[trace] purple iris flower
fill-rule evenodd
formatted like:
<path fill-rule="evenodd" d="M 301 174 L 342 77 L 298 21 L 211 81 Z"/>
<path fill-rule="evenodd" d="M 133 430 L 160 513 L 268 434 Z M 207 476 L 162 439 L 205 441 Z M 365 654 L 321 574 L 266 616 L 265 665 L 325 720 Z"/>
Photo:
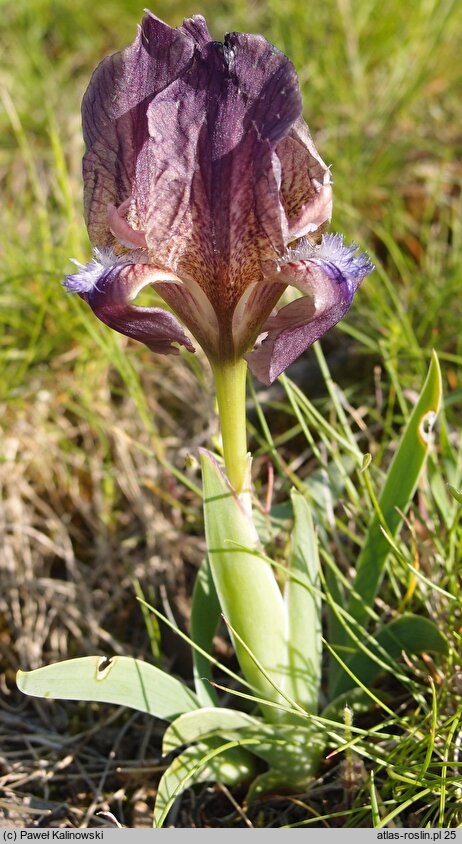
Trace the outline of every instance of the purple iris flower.
<path fill-rule="evenodd" d="M 259 35 L 228 33 L 223 44 L 212 41 L 204 18 L 196 16 L 173 29 L 147 11 L 132 46 L 104 60 L 95 71 L 82 103 L 83 127 L 86 150 L 83 163 L 85 214 L 95 258 L 66 279 L 67 290 L 78 293 L 105 324 L 161 353 L 178 353 L 178 344 L 195 351 L 183 325 L 203 349 L 214 366 L 245 356 L 253 373 L 267 385 L 347 312 L 359 283 L 374 267 L 354 244 L 346 247 L 340 235 L 320 235 L 332 212 L 331 173 L 318 154 L 302 116 L 302 104 L 296 73 L 289 59 Z M 153 285 L 170 310 L 130 304 L 145 285 Z M 275 307 L 289 284 L 304 294 L 276 312 Z"/>

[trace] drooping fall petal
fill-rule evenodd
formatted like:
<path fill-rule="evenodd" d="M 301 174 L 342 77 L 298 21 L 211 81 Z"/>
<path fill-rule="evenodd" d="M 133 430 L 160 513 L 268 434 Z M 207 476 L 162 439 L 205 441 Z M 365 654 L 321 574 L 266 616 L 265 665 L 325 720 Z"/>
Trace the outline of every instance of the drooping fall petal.
<path fill-rule="evenodd" d="M 148 263 L 131 263 L 123 259 L 114 262 L 115 255 L 96 251 L 96 258 L 88 265 L 78 265 L 79 272 L 66 277 L 65 286 L 69 292 L 77 292 L 87 302 L 100 320 L 118 332 L 144 343 L 154 352 L 165 354 L 178 354 L 178 349 L 171 343 L 179 343 L 193 353 L 194 347 L 177 319 L 163 308 L 133 306 L 130 303 L 143 288 L 161 278 L 166 280 L 164 271 L 158 271 Z"/>
<path fill-rule="evenodd" d="M 325 235 L 320 248 L 304 244 L 289 253 L 288 260 L 282 264 L 279 279 L 283 279 L 301 291 L 304 295 L 282 308 L 276 315 L 272 315 L 262 327 L 262 333 L 267 333 L 260 346 L 246 356 L 251 370 L 263 383 L 270 384 L 311 345 L 341 320 L 350 307 L 356 290 L 363 279 L 374 269 L 366 254 L 358 252 L 356 245 L 344 246 L 342 235 Z"/>

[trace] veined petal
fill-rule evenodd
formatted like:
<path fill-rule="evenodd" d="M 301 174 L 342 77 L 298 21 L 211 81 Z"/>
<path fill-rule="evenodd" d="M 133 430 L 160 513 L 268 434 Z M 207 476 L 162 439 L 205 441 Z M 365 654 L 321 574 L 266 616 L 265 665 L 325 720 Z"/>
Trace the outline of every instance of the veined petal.
<path fill-rule="evenodd" d="M 87 150 L 83 163 L 85 215 L 91 241 L 101 247 L 113 241 L 107 218 L 107 205 L 118 207 L 132 196 L 135 177 L 146 184 L 150 176 L 143 151 L 148 140 L 146 109 L 152 98 L 170 84 L 190 64 L 195 48 L 195 38 L 185 28 L 173 29 L 149 13 L 143 20 L 134 43 L 126 49 L 103 60 L 94 73 L 82 103 L 83 132 Z"/>
<path fill-rule="evenodd" d="M 366 275 L 370 274 L 374 268 L 366 254 L 359 253 L 356 245 L 344 246 L 342 235 L 325 235 L 320 246 L 303 243 L 297 249 L 288 251 L 287 259 L 282 263 L 280 273 L 275 279 L 293 285 L 305 295 L 294 301 L 269 318 L 262 328 L 262 333 L 267 333 L 260 346 L 246 356 L 251 370 L 263 383 L 270 384 L 310 346 L 343 318 L 350 306 L 357 288 Z"/>
<path fill-rule="evenodd" d="M 248 287 L 239 301 L 234 313 L 232 326 L 235 349 L 237 355 L 242 355 L 252 347 L 260 334 L 264 325 L 284 292 L 287 285 L 281 281 L 280 285 L 272 281 L 269 282 L 257 282 Z"/>
<path fill-rule="evenodd" d="M 330 171 L 318 154 L 306 124 L 300 117 L 293 126 L 288 134 L 278 145 L 276 151 L 281 163 L 281 191 L 283 198 L 284 207 L 288 222 L 288 240 L 294 240 L 318 229 L 331 219 L 332 211 L 332 192 Z"/>
<path fill-rule="evenodd" d="M 203 16 L 199 15 L 195 15 L 190 18 L 184 20 L 182 26 L 178 28 L 192 37 L 196 46 L 201 47 L 213 40 L 208 29 L 207 24 Z M 152 13 L 148 12 L 148 14 L 152 16 Z"/>
<path fill-rule="evenodd" d="M 148 248 L 182 278 L 192 277 L 203 289 L 218 315 L 230 316 L 245 287 L 253 281 L 262 279 L 261 265 L 264 260 L 276 260 L 284 253 L 286 245 L 286 221 L 279 195 L 280 161 L 273 152 L 301 112 L 301 102 L 295 70 L 287 58 L 260 36 L 230 33 L 223 44 L 209 43 L 204 45 L 185 72 L 153 99 L 148 108 L 148 120 L 151 139 L 149 170 L 152 176 L 149 194 L 144 196 Z"/>
<path fill-rule="evenodd" d="M 200 286 L 192 280 L 185 284 L 178 284 L 166 283 L 162 279 L 153 286 L 189 330 L 202 348 L 212 358 L 217 356 L 220 332 L 215 311 Z"/>
<path fill-rule="evenodd" d="M 145 286 L 154 284 L 159 281 L 176 283 L 180 281 L 171 273 L 154 267 L 148 263 L 133 263 L 133 255 L 116 259 L 111 250 L 95 250 L 95 258 L 85 266 L 74 261 L 80 272 L 67 276 L 65 286 L 69 292 L 76 292 L 88 303 L 98 318 L 104 323 L 120 333 L 144 343 L 154 352 L 166 354 L 178 354 L 178 349 L 171 343 L 178 343 L 186 347 L 189 351 L 194 352 L 194 347 L 175 316 L 161 308 L 135 306 L 130 303 Z"/>

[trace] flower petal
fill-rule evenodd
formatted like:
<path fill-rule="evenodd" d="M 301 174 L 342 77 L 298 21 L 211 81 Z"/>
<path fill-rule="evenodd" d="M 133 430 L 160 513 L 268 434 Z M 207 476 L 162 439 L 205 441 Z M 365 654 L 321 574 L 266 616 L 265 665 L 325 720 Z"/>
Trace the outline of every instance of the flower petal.
<path fill-rule="evenodd" d="M 323 162 L 316 149 L 306 124 L 300 117 L 291 129 L 288 135 L 278 145 L 276 151 L 281 163 L 281 190 L 288 222 L 289 240 L 293 240 L 319 228 L 331 219 L 332 211 L 332 191 L 330 170 Z"/>
<path fill-rule="evenodd" d="M 263 327 L 285 290 L 287 284 L 271 282 L 257 282 L 248 287 L 239 301 L 235 310 L 232 323 L 234 344 L 236 355 L 241 356 L 251 349 L 261 333 Z"/>
<path fill-rule="evenodd" d="M 190 18 L 184 20 L 182 26 L 178 28 L 192 37 L 195 43 L 199 48 L 206 45 L 213 40 L 211 35 L 208 29 L 207 24 L 203 16 L 199 15 L 195 15 Z"/>
<path fill-rule="evenodd" d="M 246 356 L 251 370 L 262 382 L 269 385 L 310 346 L 341 320 L 351 305 L 355 291 L 365 276 L 375 268 L 364 253 L 357 254 L 357 248 L 354 243 L 349 247 L 343 246 L 343 238 L 339 235 L 326 235 L 319 247 L 306 243 L 288 253 L 288 260 L 281 264 L 281 270 L 276 280 L 292 284 L 305 295 L 281 309 L 276 315 L 269 318 L 261 330 L 268 333 L 259 347 Z"/>
<path fill-rule="evenodd" d="M 284 253 L 286 243 L 285 218 L 279 197 L 280 163 L 273 151 L 301 113 L 301 101 L 295 71 L 290 61 L 260 36 L 230 33 L 223 44 L 206 43 L 186 71 L 152 100 L 147 111 L 151 140 L 149 169 L 151 176 L 149 195 L 139 196 L 146 219 L 146 238 L 149 248 L 162 264 L 170 265 L 181 278 L 193 278 L 202 287 L 218 314 L 231 313 L 246 286 L 262 277 L 261 266 L 263 260 L 275 260 Z"/>
<path fill-rule="evenodd" d="M 162 279 L 154 285 L 155 289 L 188 329 L 205 352 L 212 358 L 217 357 L 220 332 L 215 312 L 200 286 L 191 280 L 188 284 L 180 284 L 164 283 Z"/>
<path fill-rule="evenodd" d="M 194 37 L 185 28 L 173 29 L 149 13 L 144 18 L 135 41 L 130 47 L 103 60 L 94 73 L 82 103 L 83 130 L 87 151 L 83 161 L 85 213 L 91 241 L 101 247 L 113 241 L 107 218 L 107 206 L 111 204 L 117 207 L 131 197 L 136 170 L 142 163 L 139 158 L 148 139 L 146 108 L 152 98 L 167 86 L 185 69 L 192 59 L 195 45 Z M 144 172 L 145 180 L 150 174 Z"/>
<path fill-rule="evenodd" d="M 154 352 L 165 354 L 178 354 L 178 350 L 172 343 L 178 343 L 186 347 L 189 351 L 194 352 L 194 347 L 175 316 L 162 308 L 148 307 L 140 307 L 129 304 L 144 287 L 161 280 L 165 281 L 169 280 L 169 274 L 146 263 L 128 263 L 126 259 L 119 259 L 110 266 L 107 266 L 108 253 L 102 257 L 101 251 L 95 250 L 96 260 L 86 265 L 77 264 L 80 268 L 80 272 L 67 277 L 65 285 L 70 292 L 77 292 L 90 306 L 98 318 L 104 323 L 120 333 L 144 343 Z M 170 282 L 176 278 L 170 275 Z"/>

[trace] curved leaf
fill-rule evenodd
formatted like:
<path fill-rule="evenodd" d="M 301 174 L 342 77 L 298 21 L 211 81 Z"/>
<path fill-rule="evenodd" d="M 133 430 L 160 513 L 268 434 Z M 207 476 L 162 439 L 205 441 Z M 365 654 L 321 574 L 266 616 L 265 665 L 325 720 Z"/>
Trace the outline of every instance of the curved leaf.
<path fill-rule="evenodd" d="M 269 724 L 260 719 L 238 711 L 218 708 L 207 708 L 184 714 L 176 719 L 167 730 L 164 736 L 163 752 L 171 751 L 183 745 L 219 737 L 229 740 L 252 740 L 253 745 L 250 751 L 278 771 L 288 787 L 294 787 L 309 781 L 315 773 L 325 746 L 325 735 L 319 725 L 302 721 L 296 726 L 292 724 Z"/>
<path fill-rule="evenodd" d="M 188 745 L 194 742 L 199 741 L 213 733 L 224 735 L 230 730 L 235 730 L 247 727 L 257 727 L 262 726 L 261 720 L 239 711 L 217 707 L 210 707 L 196 710 L 192 712 L 183 714 L 173 721 L 164 733 L 162 751 L 164 756 L 183 745 Z"/>
<path fill-rule="evenodd" d="M 387 474 L 386 481 L 379 502 L 380 509 L 390 535 L 394 537 L 402 523 L 402 513 L 406 512 L 413 496 L 431 443 L 430 432 L 441 404 L 442 390 L 441 374 L 437 355 L 433 352 L 430 367 L 418 401 L 413 410 Z M 359 623 L 367 619 L 367 608 L 373 604 L 390 550 L 390 545 L 382 530 L 379 517 L 375 514 L 370 525 L 364 544 L 357 562 L 357 573 L 352 587 L 359 597 L 350 597 L 348 611 Z"/>
<path fill-rule="evenodd" d="M 334 721 L 344 724 L 344 711 L 346 706 L 352 711 L 355 722 L 359 716 L 370 712 L 372 703 L 371 698 L 364 689 L 358 687 L 354 687 L 340 694 L 328 703 L 321 713 L 323 719 Z"/>
<path fill-rule="evenodd" d="M 268 794 L 282 793 L 283 794 L 294 790 L 284 773 L 278 770 L 271 769 L 259 775 L 253 780 L 247 792 L 245 801 L 247 806 L 251 806 L 254 801 Z"/>
<path fill-rule="evenodd" d="M 211 738 L 196 745 L 188 747 L 185 751 L 175 758 L 163 775 L 159 783 L 154 810 L 153 826 L 157 828 L 162 827 L 169 811 L 175 799 L 188 787 L 196 783 L 209 781 L 220 782 L 229 785 L 235 785 L 253 776 L 255 772 L 255 763 L 251 754 L 242 747 L 236 746 L 234 742 L 225 744 L 219 739 Z"/>
<path fill-rule="evenodd" d="M 202 563 L 197 574 L 193 591 L 191 613 L 191 637 L 195 644 L 199 645 L 204 651 L 211 653 L 213 646 L 213 639 L 220 620 L 220 607 L 207 558 Z M 218 706 L 218 697 L 211 683 L 213 676 L 211 664 L 204 654 L 192 647 L 195 688 L 201 706 Z"/>
<path fill-rule="evenodd" d="M 287 614 L 287 674 L 283 687 L 284 691 L 295 701 L 312 713 L 317 712 L 320 685 L 322 642 L 321 617 L 321 602 L 319 590 L 319 560 L 316 534 L 314 528 L 309 505 L 301 494 L 294 490 L 291 494 L 295 520 L 292 535 L 288 572 L 284 595 Z"/>
<path fill-rule="evenodd" d="M 429 619 L 411 614 L 406 614 L 389 623 L 376 633 L 374 638 L 377 644 L 377 648 L 370 644 L 368 646 L 371 652 L 375 651 L 383 663 L 383 654 L 391 660 L 398 660 L 402 651 L 414 654 L 419 654 L 426 651 L 437 653 L 446 657 L 449 651 L 448 641 L 435 624 Z M 373 683 L 382 670 L 382 666 L 363 652 L 357 652 L 348 663 L 348 667 L 363 684 L 369 686 Z M 343 671 L 338 679 L 334 691 L 335 695 L 343 694 L 350 688 L 354 686 L 354 680 Z M 390 671 L 394 670 L 391 665 Z"/>
<path fill-rule="evenodd" d="M 126 706 L 169 721 L 184 712 L 196 709 L 199 705 L 197 697 L 179 680 L 152 665 L 130 657 L 120 656 L 107 657 L 91 656 L 64 661 L 28 672 L 19 671 L 17 675 L 17 687 L 27 695 L 56 699 L 105 702 Z"/>

